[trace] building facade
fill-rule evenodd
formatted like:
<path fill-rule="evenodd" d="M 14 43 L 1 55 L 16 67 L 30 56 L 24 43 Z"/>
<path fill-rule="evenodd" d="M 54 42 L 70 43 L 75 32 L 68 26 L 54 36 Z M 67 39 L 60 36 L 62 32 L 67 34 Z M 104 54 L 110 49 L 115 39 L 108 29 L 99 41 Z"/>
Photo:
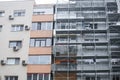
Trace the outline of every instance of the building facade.
<path fill-rule="evenodd" d="M 31 26 L 32 16 L 33 7 L 34 1 L 30 0 L 32 1 L 16 1 L 0 2 L 0 35 L 1 40 L 0 43 L 1 44 L 0 48 L 0 59 L 1 63 L 0 68 L 0 80 L 27 80 L 27 66 L 24 66 L 27 60 L 28 60 L 29 43 L 30 35 L 29 37 L 30 31 L 26 29 L 29 28 Z"/>
<path fill-rule="evenodd" d="M 36 5 L 34 0 L 27 0 L 23 1 L 16 1 L 0 2 L 0 45 L 0 64 L 1 62 L 0 69 L 0 80 L 120 80 L 120 15 L 119 0 L 70 0 L 65 3 L 59 3 L 59 0 L 56 2 L 58 3 L 54 5 L 50 4 L 46 4 Z"/>
<path fill-rule="evenodd" d="M 120 16 L 118 8 L 119 6 L 119 2 L 115 0 L 70 0 L 65 4 L 60 4 L 58 0 L 58 4 L 56 4 L 55 11 L 55 18 L 54 16 L 55 24 L 54 42 L 53 53 L 54 57 L 53 76 L 54 80 L 120 80 L 120 53 L 119 32 L 120 28 L 119 21 Z"/>

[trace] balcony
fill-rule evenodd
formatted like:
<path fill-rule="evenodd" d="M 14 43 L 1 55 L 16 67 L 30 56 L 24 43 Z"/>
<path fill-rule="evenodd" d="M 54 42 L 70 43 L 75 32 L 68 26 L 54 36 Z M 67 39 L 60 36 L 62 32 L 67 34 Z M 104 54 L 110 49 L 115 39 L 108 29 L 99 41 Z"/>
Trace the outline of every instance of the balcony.
<path fill-rule="evenodd" d="M 106 44 L 110 41 L 106 40 L 93 41 L 95 40 L 91 41 L 79 40 L 65 40 L 63 41 L 57 40 L 55 44 L 56 45 L 62 45 L 73 44 L 71 45 L 77 44 L 77 45 L 81 44 L 86 45 L 91 45 L 89 44 L 93 45 L 96 44 L 97 45 L 102 44 Z"/>
<path fill-rule="evenodd" d="M 103 71 L 110 70 L 109 64 L 95 64 L 97 65 L 93 64 L 81 64 L 83 65 L 77 64 L 72 64 L 66 65 L 68 64 L 64 65 L 66 64 L 55 64 L 54 66 L 54 70 L 57 71 L 73 71 L 74 72 L 79 71 L 77 72 L 82 71 Z"/>
<path fill-rule="evenodd" d="M 96 30 L 92 29 L 63 29 L 59 30 L 61 29 L 56 29 L 55 32 L 56 34 L 54 35 L 69 35 L 67 34 L 71 35 L 76 34 L 87 33 L 85 34 L 90 33 L 88 34 L 97 33 L 106 33 L 107 31 L 107 29 L 99 29 L 101 30 L 97 29 Z"/>

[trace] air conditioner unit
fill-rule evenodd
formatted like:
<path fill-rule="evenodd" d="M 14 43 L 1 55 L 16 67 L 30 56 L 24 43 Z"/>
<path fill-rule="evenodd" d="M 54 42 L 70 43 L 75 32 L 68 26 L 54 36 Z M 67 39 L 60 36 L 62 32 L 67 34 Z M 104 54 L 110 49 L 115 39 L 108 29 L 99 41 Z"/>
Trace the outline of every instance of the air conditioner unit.
<path fill-rule="evenodd" d="M 20 48 L 18 46 L 14 46 L 13 49 L 13 51 L 18 51 Z"/>
<path fill-rule="evenodd" d="M 6 63 L 6 61 L 5 60 L 1 60 L 1 65 L 5 65 Z"/>
<path fill-rule="evenodd" d="M 26 60 L 22 60 L 22 65 L 25 66 L 28 64 Z"/>
<path fill-rule="evenodd" d="M 14 20 L 14 16 L 13 15 L 9 15 L 9 20 Z"/>
<path fill-rule="evenodd" d="M 27 31 L 31 29 L 30 28 L 27 24 L 25 27 L 25 31 L 26 29 Z"/>

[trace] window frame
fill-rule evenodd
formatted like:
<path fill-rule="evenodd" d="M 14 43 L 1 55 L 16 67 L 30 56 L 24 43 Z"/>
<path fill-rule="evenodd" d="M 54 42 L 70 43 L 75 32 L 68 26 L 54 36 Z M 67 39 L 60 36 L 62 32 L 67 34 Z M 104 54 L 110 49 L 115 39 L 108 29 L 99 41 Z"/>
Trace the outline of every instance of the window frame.
<path fill-rule="evenodd" d="M 45 22 L 32 22 L 32 30 L 31 28 L 32 31 L 39 30 L 52 30 L 53 28 L 53 22 L 52 21 L 49 21 Z"/>
<path fill-rule="evenodd" d="M 12 77 L 12 80 L 17 80 L 18 80 L 18 76 L 14 75 L 16 76 L 5 76 L 5 80 L 11 80 Z M 17 79 L 15 79 L 15 78 L 16 78 Z"/>
<path fill-rule="evenodd" d="M 9 57 L 7 58 L 7 65 L 19 65 L 20 64 L 20 58 L 18 57 L 13 58 L 13 57 Z M 10 60 L 12 60 L 10 61 Z M 10 62 L 11 62 L 11 63 Z"/>
<path fill-rule="evenodd" d="M 45 75 L 48 75 L 48 80 L 52 80 L 51 79 L 50 73 L 28 73 L 27 76 L 27 80 L 30 80 L 28 79 L 33 80 L 35 79 L 33 78 L 35 74 L 36 76 L 37 74 L 36 79 L 37 80 L 45 80 Z M 40 74 L 42 77 L 40 79 Z M 28 78 L 29 75 L 30 78 Z"/>
<path fill-rule="evenodd" d="M 16 41 L 9 41 L 9 48 L 14 48 L 12 47 L 18 46 L 20 49 L 22 46 L 22 41 L 20 40 Z M 15 44 L 15 46 L 11 46 L 13 45 L 11 43 Z"/>
<path fill-rule="evenodd" d="M 51 64 L 51 55 L 40 55 L 38 56 L 29 56 L 28 59 L 29 64 L 39 65 L 40 64 L 46 64 L 44 65 L 49 64 Z"/>
<path fill-rule="evenodd" d="M 52 42 L 52 38 L 30 38 L 30 47 L 48 47 L 51 46 Z M 50 44 L 47 43 L 51 42 L 50 43 Z M 41 44 L 44 43 L 44 45 Z M 38 46 L 38 45 L 39 45 L 40 46 Z"/>
<path fill-rule="evenodd" d="M 22 10 L 14 10 L 14 15 L 13 13 L 14 17 L 20 17 L 25 16 L 26 10 L 24 9 L 20 9 Z"/>
<path fill-rule="evenodd" d="M 24 31 L 24 25 L 22 24 L 13 24 L 15 25 L 11 25 L 11 32 L 17 32 Z"/>

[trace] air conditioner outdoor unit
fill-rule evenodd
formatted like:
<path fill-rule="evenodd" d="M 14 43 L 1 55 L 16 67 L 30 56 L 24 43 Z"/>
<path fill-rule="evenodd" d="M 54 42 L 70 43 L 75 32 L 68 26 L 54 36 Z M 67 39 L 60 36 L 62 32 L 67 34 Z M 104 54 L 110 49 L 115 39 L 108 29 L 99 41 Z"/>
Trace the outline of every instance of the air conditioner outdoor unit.
<path fill-rule="evenodd" d="M 14 16 L 13 15 L 9 15 L 9 20 L 14 20 Z"/>
<path fill-rule="evenodd" d="M 25 66 L 28 64 L 26 60 L 22 60 L 22 65 Z"/>
<path fill-rule="evenodd" d="M 1 65 L 5 65 L 6 63 L 6 61 L 5 60 L 1 60 Z"/>
<path fill-rule="evenodd" d="M 14 46 L 13 49 L 13 51 L 18 51 L 20 48 L 18 46 Z"/>
<path fill-rule="evenodd" d="M 27 24 L 25 27 L 25 31 L 26 29 L 27 31 L 31 29 L 30 28 Z"/>

